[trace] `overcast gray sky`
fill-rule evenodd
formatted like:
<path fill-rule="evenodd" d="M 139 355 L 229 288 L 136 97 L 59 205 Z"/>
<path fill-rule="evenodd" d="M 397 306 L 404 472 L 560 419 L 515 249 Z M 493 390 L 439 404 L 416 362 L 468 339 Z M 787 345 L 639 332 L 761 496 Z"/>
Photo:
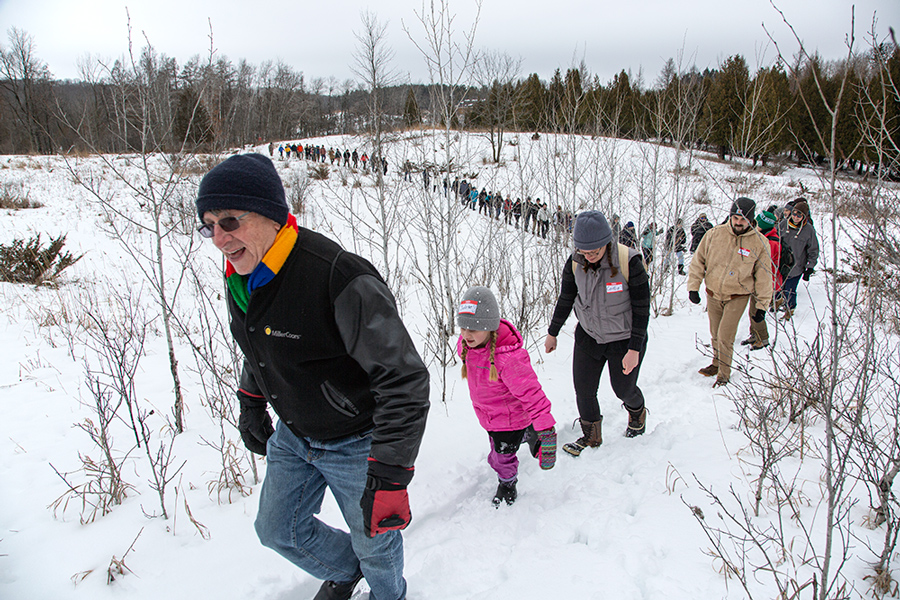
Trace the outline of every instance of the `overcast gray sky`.
<path fill-rule="evenodd" d="M 423 6 L 422 0 L 281 0 L 261 3 L 241 0 L 0 0 L 0 45 L 8 47 L 7 31 L 14 26 L 32 35 L 38 55 L 57 78 L 78 78 L 77 59 L 87 55 L 112 60 L 128 53 L 127 9 L 130 14 L 136 52 L 149 41 L 161 53 L 176 58 L 180 66 L 193 55 L 208 55 L 210 22 L 216 51 L 235 62 L 243 58 L 255 65 L 279 58 L 305 74 L 306 79 L 334 77 L 340 81 L 354 77 L 350 69 L 356 44 L 354 31 L 361 31 L 360 12 L 369 9 L 388 25 L 388 44 L 396 54 L 392 65 L 405 81 L 428 82 L 425 62 L 404 28 L 417 40 L 423 40 L 423 27 L 417 16 Z M 522 59 L 521 76 L 535 72 L 546 81 L 557 67 L 563 70 L 584 60 L 590 72 L 606 83 L 622 69 L 643 73 L 644 85 L 652 84 L 666 60 L 683 54 L 683 64 L 712 69 L 732 54 L 743 54 L 751 69 L 771 64 L 776 54 L 763 26 L 771 32 L 787 56 L 798 48 L 786 25 L 768 0 L 554 0 L 483 0 L 474 47 L 501 51 Z M 851 26 L 851 2 L 846 0 L 777 0 L 777 4 L 809 48 L 817 49 L 827 60 L 846 56 L 845 42 Z M 900 0 L 861 0 L 856 3 L 856 47 L 867 46 L 874 16 L 880 36 L 886 35 L 889 26 L 900 31 Z M 459 33 L 470 28 L 475 16 L 475 0 L 450 0 Z"/>

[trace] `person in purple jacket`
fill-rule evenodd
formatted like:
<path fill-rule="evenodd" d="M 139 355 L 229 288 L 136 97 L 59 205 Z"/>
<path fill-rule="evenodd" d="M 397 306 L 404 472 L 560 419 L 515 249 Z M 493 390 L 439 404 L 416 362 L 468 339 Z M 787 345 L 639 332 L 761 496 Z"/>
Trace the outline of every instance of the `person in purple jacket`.
<path fill-rule="evenodd" d="M 482 286 L 468 288 L 461 300 L 457 320 L 461 333 L 457 345 L 457 351 L 462 360 L 462 377 L 467 380 L 471 399 L 479 422 L 488 432 L 491 444 L 488 463 L 498 474 L 499 484 L 492 502 L 496 508 L 503 502 L 512 506 L 517 496 L 516 488 L 518 468 L 516 453 L 523 441 L 527 442 L 533 456 L 538 459 L 541 469 L 551 469 L 555 463 L 557 438 L 550 403 L 535 374 L 521 335 L 509 321 L 500 318 L 499 306 L 491 290 Z"/>

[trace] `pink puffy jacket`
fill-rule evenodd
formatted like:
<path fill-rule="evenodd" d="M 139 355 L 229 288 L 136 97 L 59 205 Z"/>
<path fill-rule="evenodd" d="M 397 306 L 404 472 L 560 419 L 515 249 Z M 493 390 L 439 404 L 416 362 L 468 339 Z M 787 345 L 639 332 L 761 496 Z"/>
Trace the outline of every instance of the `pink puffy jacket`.
<path fill-rule="evenodd" d="M 466 357 L 467 377 L 471 400 L 480 423 L 486 431 L 510 431 L 527 428 L 530 424 L 538 431 L 554 427 L 555 421 L 551 413 L 551 403 L 543 391 L 531 364 L 528 352 L 524 349 L 521 334 L 507 321 L 501 318 L 494 358 L 499 380 L 495 382 L 490 381 L 490 344 L 482 348 L 469 349 Z M 464 343 L 460 336 L 457 345 L 457 352 L 461 357 Z"/>

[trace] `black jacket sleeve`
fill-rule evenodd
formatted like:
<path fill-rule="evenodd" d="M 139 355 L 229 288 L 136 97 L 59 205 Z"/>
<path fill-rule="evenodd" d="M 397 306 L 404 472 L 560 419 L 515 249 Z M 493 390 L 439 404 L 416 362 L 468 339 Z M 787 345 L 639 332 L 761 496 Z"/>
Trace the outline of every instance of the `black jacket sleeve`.
<path fill-rule="evenodd" d="M 563 268 L 560 291 L 548 331 L 548 334 L 556 337 L 559 333 L 573 309 L 578 290 L 572 266 L 573 260 L 570 255 Z"/>
<path fill-rule="evenodd" d="M 241 404 L 245 404 L 251 407 L 267 406 L 267 401 L 263 393 L 260 389 L 249 367 L 246 358 L 243 364 L 237 396 Z"/>
<path fill-rule="evenodd" d="M 421 443 L 429 407 L 429 374 L 400 317 L 392 294 L 384 283 L 372 275 L 360 275 L 348 284 L 335 299 L 334 310 L 336 323 L 347 352 L 368 374 L 376 403 L 371 457 L 384 464 L 408 467 L 413 465 Z"/>
<path fill-rule="evenodd" d="M 641 351 L 646 341 L 650 312 L 650 291 L 649 278 L 644 267 L 642 256 L 638 254 L 629 260 L 629 279 L 628 286 L 632 310 L 632 332 L 628 348 L 634 350 Z"/>

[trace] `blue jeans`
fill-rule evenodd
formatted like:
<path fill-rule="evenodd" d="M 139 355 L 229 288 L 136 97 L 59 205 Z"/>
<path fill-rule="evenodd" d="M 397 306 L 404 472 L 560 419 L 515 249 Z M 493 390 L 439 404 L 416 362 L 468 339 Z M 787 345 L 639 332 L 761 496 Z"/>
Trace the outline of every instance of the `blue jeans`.
<path fill-rule="evenodd" d="M 784 281 L 781 292 L 783 296 L 786 306 L 792 310 L 796 309 L 797 303 L 797 293 L 796 291 L 801 277 L 799 274 L 798 276 L 789 278 Z"/>
<path fill-rule="evenodd" d="M 401 600 L 405 598 L 407 585 L 403 575 L 403 545 L 400 531 L 392 531 L 370 538 L 366 535 L 360 502 L 367 479 L 367 464 L 371 443 L 371 433 L 326 441 L 298 437 L 279 421 L 267 445 L 267 472 L 261 491 L 258 514 L 255 525 L 260 541 L 318 579 L 345 582 L 349 581 L 362 572 L 370 588 L 370 598 L 380 600 Z M 328 526 L 313 515 L 320 512 L 326 486 L 331 489 L 351 533 Z"/>

